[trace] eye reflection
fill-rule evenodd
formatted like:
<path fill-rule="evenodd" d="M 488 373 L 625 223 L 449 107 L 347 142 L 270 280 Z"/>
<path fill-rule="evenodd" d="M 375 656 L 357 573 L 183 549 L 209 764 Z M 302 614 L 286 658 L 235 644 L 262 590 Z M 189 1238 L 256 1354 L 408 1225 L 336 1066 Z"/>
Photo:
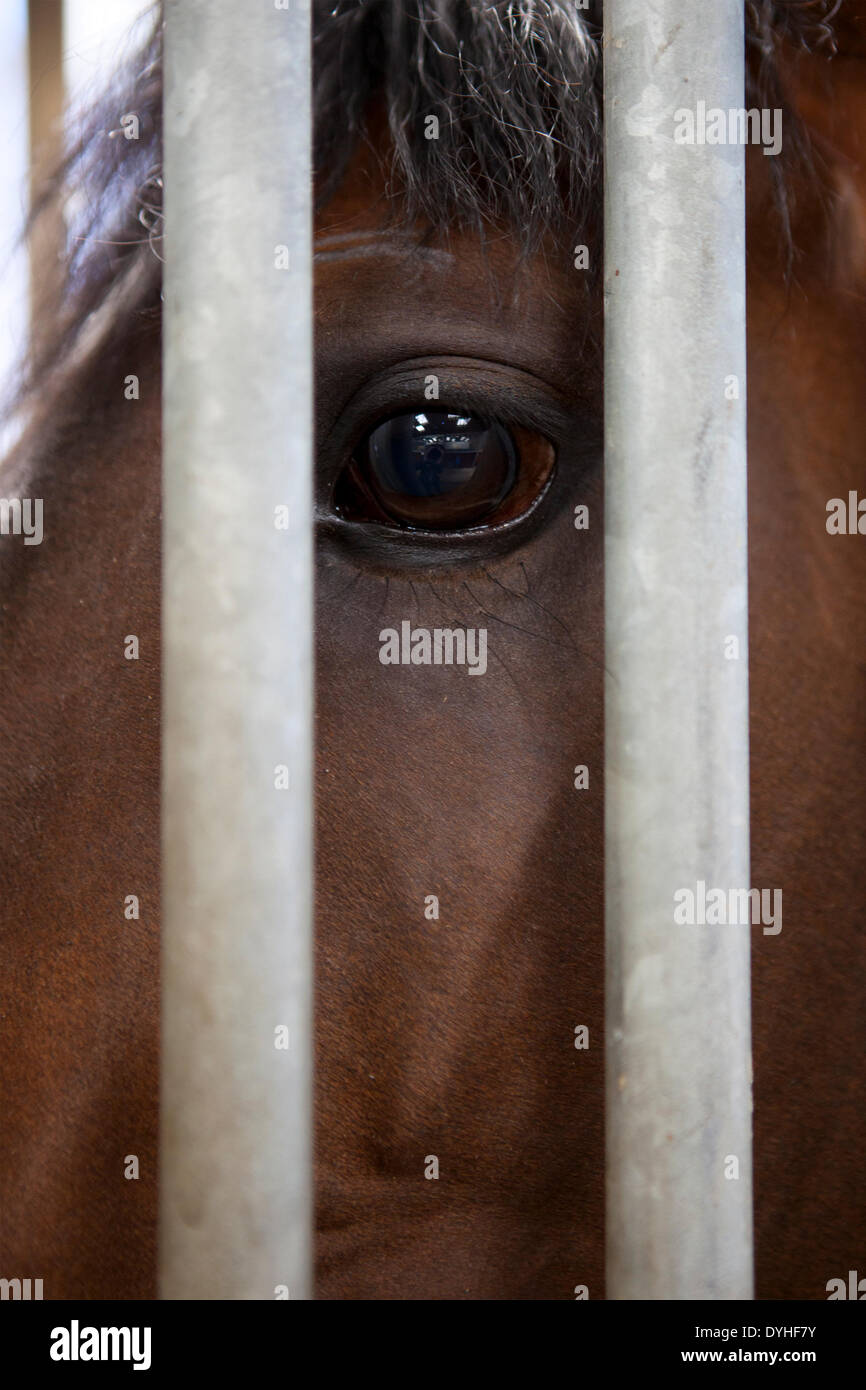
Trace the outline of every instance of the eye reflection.
<path fill-rule="evenodd" d="M 513 489 L 518 475 L 518 451 L 511 433 L 501 423 L 470 413 L 422 410 L 393 416 L 375 427 L 361 443 L 339 481 L 335 496 L 335 507 L 346 519 L 379 521 L 408 528 L 454 530 L 480 524 L 496 510 Z"/>

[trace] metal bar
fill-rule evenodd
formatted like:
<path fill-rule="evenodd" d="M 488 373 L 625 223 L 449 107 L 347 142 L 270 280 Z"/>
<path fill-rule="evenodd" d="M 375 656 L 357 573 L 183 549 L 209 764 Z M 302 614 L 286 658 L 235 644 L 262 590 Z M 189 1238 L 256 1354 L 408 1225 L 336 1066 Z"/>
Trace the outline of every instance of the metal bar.
<path fill-rule="evenodd" d="M 31 206 L 36 206 L 44 193 L 47 182 L 59 166 L 64 153 L 63 118 L 65 99 L 63 60 L 63 6 L 60 0 L 28 0 L 28 49 L 30 192 Z M 42 305 L 57 294 L 62 276 L 62 256 L 65 250 L 65 225 L 60 201 L 44 211 L 33 227 L 29 240 L 29 264 L 31 331 L 34 335 L 38 329 Z"/>
<path fill-rule="evenodd" d="M 678 925 L 675 892 L 749 888 L 744 206 L 744 151 L 741 144 L 677 143 L 689 130 L 677 111 L 741 108 L 745 96 L 742 0 L 605 0 L 606 581 L 607 1297 L 615 1299 L 731 1299 L 752 1297 L 749 925 Z"/>
<path fill-rule="evenodd" d="M 309 9 L 221 0 L 166 0 L 163 701 L 163 1037 L 161 1141 L 160 1290 L 163 1299 L 253 1299 L 310 1297 L 311 1129 L 310 1121 L 312 622 L 310 56 Z"/>

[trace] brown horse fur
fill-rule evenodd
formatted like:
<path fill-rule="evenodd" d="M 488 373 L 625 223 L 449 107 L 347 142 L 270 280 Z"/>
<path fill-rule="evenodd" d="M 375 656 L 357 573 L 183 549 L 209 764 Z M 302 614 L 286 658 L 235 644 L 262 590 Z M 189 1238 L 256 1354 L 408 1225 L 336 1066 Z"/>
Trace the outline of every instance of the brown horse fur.
<path fill-rule="evenodd" d="M 582 240 L 599 266 L 597 36 L 590 20 L 579 34 L 583 82 L 576 119 L 542 91 L 568 4 L 512 6 L 536 28 L 507 34 L 525 104 L 557 119 L 562 148 L 530 170 L 537 137 L 502 143 L 493 85 L 456 126 L 465 159 L 423 166 L 415 116 L 448 87 L 455 64 L 437 70 L 428 44 L 478 21 L 478 4 L 367 4 L 351 93 L 340 88 L 328 25 L 361 23 L 350 2 L 317 11 L 317 91 L 321 120 L 344 94 L 350 156 L 319 129 L 321 208 L 317 222 L 318 731 L 317 1296 L 328 1298 L 572 1298 L 576 1284 L 603 1298 L 601 307 L 598 280 L 573 270 L 571 247 Z M 135 87 L 145 143 L 126 170 L 117 144 L 90 163 L 86 139 L 72 170 L 123 190 L 121 211 L 148 207 L 141 244 L 82 250 L 64 302 L 47 321 L 21 396 L 30 427 L 5 470 L 3 493 L 45 499 L 44 544 L 0 540 L 3 660 L 0 1275 L 43 1279 L 45 1298 L 153 1297 L 157 1184 L 160 369 L 159 363 L 158 38 Z M 782 173 L 755 149 L 748 152 L 752 882 L 784 890 L 782 934 L 753 934 L 757 1296 L 824 1299 L 827 1283 L 865 1260 L 862 895 L 866 541 L 826 533 L 826 501 L 864 486 L 858 445 L 866 430 L 864 11 L 844 3 L 829 40 L 829 4 L 747 5 L 754 91 L 783 97 L 795 131 Z M 376 414 L 419 408 L 427 373 L 438 374 L 443 402 L 481 410 L 553 441 L 558 469 L 541 508 L 513 529 L 438 543 L 335 516 L 332 489 L 362 431 Z M 481 681 L 456 668 L 389 668 L 378 663 L 378 633 L 409 618 L 415 626 L 487 626 L 491 665 Z M 426 86 L 419 96 L 400 68 L 400 43 L 417 56 Z M 526 176 L 541 214 L 520 224 Z M 590 789 L 573 790 L 574 765 L 589 765 Z M 573 507 L 589 506 L 589 530 L 574 530 Z M 124 399 L 129 374 L 140 377 L 140 400 Z M 123 656 L 128 634 L 140 640 L 138 661 Z M 141 900 L 138 920 L 123 915 L 128 894 Z M 572 1046 L 579 1024 L 589 1027 L 589 1049 Z M 510 157 L 513 188 L 496 175 Z"/>

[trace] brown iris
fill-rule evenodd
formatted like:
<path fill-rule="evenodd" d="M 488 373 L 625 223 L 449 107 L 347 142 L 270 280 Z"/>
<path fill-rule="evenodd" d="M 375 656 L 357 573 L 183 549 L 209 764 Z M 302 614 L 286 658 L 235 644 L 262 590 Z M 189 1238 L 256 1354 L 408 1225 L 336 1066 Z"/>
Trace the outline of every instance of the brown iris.
<path fill-rule="evenodd" d="M 516 435 L 528 432 L 507 429 L 502 423 L 475 414 L 436 410 L 422 410 L 396 415 L 377 425 L 363 440 L 337 483 L 334 506 L 344 518 L 421 530 L 460 530 L 488 523 L 518 489 L 521 459 Z M 552 448 L 547 445 L 550 456 L 545 481 L 552 466 Z"/>

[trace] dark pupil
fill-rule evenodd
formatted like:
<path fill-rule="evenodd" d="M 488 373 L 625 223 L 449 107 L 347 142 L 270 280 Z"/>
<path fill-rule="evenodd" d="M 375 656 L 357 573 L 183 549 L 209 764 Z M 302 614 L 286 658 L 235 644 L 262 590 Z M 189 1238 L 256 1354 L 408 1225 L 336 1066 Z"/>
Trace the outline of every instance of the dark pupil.
<path fill-rule="evenodd" d="M 392 417 L 373 430 L 368 437 L 358 462 L 366 466 L 366 483 L 386 514 L 400 523 L 431 529 L 459 528 L 478 521 L 492 511 L 510 491 L 516 476 L 516 451 L 508 431 L 499 424 L 474 415 L 437 411 L 419 412 Z"/>

